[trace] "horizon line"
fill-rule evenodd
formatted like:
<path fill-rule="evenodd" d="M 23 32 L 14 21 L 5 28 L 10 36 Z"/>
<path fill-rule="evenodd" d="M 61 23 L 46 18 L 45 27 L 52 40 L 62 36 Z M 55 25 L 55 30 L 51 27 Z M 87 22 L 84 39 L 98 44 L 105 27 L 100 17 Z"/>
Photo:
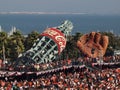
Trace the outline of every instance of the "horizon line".
<path fill-rule="evenodd" d="M 0 12 L 0 14 L 87 14 L 89 13 L 85 13 L 73 12 L 29 12 L 25 11 L 21 12 L 17 11 L 18 12 Z"/>
<path fill-rule="evenodd" d="M 7 15 L 46 15 L 44 14 L 48 15 L 46 14 L 50 15 L 48 14 L 53 15 L 65 15 L 69 14 L 73 15 L 71 14 L 76 15 L 100 15 L 105 16 L 103 15 L 107 16 L 105 15 L 111 15 L 109 16 L 113 15 L 120 16 L 120 14 L 117 14 L 113 13 L 115 14 L 110 13 L 112 14 L 109 14 L 105 13 L 107 14 L 103 13 L 90 13 L 80 12 L 82 13 L 78 12 L 39 12 L 35 11 L 37 12 L 29 11 L 16 11 L 10 12 L 12 11 L 5 11 L 7 12 L 0 11 L 0 15 L 3 15 L 1 14 L 5 15 L 9 14 Z"/>

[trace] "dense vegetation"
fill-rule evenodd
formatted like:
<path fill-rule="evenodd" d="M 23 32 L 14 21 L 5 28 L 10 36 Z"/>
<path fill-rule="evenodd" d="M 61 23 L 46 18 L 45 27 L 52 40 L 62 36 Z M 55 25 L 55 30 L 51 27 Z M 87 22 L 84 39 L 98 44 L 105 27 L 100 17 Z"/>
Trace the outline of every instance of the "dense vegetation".
<path fill-rule="evenodd" d="M 22 34 L 18 29 L 17 31 L 12 34 L 13 35 L 7 36 L 9 35 L 5 32 L 4 31 L 0 32 L 0 59 L 4 59 L 6 58 L 8 60 L 14 61 L 18 57 L 20 53 L 22 53 L 31 48 L 31 47 L 36 40 L 39 36 L 39 32 L 35 31 L 33 31 L 27 35 L 27 37 Z M 76 42 L 83 34 L 78 32 L 74 35 L 68 36 L 67 41 L 67 45 L 63 52 L 62 53 L 60 57 L 61 59 L 72 58 L 78 58 L 79 56 L 83 56 L 83 55 L 76 46 Z M 108 36 L 109 36 L 109 45 L 107 49 L 106 55 L 112 55 L 114 50 L 120 50 L 120 37 L 113 34 L 114 33 L 108 32 L 102 32 L 100 33 Z"/>

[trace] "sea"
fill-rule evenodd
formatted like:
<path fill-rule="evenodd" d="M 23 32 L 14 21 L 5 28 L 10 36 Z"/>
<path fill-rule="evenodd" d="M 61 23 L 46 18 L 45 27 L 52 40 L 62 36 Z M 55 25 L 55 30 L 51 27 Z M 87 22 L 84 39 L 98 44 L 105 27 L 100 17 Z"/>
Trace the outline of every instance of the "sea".
<path fill-rule="evenodd" d="M 96 15 L 80 14 L 0 14 L 0 27 L 6 32 L 10 32 L 10 31 L 12 27 L 16 27 L 17 29 L 21 31 L 22 34 L 28 34 L 32 32 L 32 31 L 36 31 L 40 33 L 42 33 L 46 28 L 50 27 L 54 27 L 59 26 L 62 22 L 66 20 L 70 20 L 73 24 L 73 26 L 74 26 L 72 31 L 71 34 L 74 34 L 79 32 L 84 34 L 87 33 L 94 31 L 97 32 L 111 32 L 115 34 L 120 35 L 120 15 Z"/>

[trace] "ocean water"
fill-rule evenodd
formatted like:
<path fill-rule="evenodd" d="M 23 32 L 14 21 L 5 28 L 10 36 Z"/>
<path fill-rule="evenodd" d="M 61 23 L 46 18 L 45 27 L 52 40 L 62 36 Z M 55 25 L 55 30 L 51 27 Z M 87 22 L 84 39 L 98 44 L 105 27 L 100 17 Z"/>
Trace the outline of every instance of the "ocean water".
<path fill-rule="evenodd" d="M 84 33 L 88 33 L 92 31 L 101 31 L 112 32 L 118 35 L 119 33 L 120 35 L 120 16 L 114 15 L 104 15 L 106 16 L 100 15 L 76 15 L 70 14 L 72 15 L 68 14 L 58 15 L 59 14 L 55 15 L 47 15 L 49 14 L 43 15 L 30 15 L 24 14 L 26 15 L 18 14 L 1 14 L 0 17 L 0 25 L 4 31 L 8 32 L 10 31 L 12 26 L 14 26 L 18 29 L 24 34 L 27 34 L 34 30 L 38 31 L 40 33 L 44 31 L 47 27 L 54 27 L 59 25 L 65 20 L 69 20 L 73 23 L 74 27 L 72 33 L 73 34 L 77 33 L 78 32 Z"/>

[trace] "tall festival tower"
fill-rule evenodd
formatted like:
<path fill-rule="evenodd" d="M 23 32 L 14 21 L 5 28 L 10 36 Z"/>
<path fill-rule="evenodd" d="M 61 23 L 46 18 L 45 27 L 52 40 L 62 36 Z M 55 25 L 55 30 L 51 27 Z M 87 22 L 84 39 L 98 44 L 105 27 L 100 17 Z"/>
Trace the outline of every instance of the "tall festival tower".
<path fill-rule="evenodd" d="M 48 28 L 42 33 L 41 33 L 39 37 L 30 49 L 24 53 L 23 54 L 19 59 L 18 57 L 18 62 L 16 63 L 21 63 L 25 65 L 31 65 L 29 64 L 33 63 L 37 64 L 50 62 L 54 60 L 55 60 L 58 55 L 61 54 L 61 53 L 66 46 L 67 37 L 71 32 L 73 28 L 73 24 L 69 21 L 67 20 L 65 21 L 61 24 L 62 25 L 56 27 Z"/>

